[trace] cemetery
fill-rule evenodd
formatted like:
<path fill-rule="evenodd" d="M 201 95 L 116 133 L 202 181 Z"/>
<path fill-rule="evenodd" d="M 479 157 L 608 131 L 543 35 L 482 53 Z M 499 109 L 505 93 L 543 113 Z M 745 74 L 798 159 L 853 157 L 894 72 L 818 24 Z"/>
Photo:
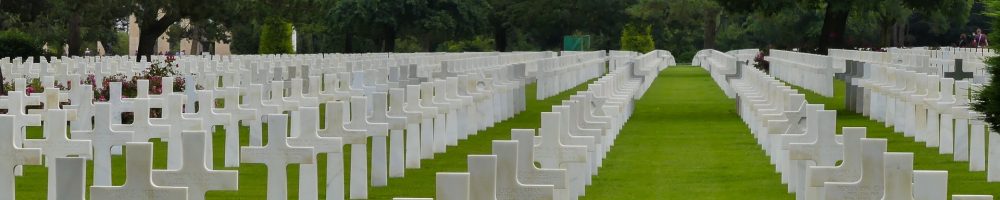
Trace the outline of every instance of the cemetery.
<path fill-rule="evenodd" d="M 885 1 L 656 0 L 406 1 L 240 1 L 226 0 L 180 1 L 114 0 L 87 2 L 60 0 L 0 0 L 0 169 L 0 200 L 141 200 L 285 199 L 488 200 L 727 199 L 864 200 L 988 200 L 1000 195 L 1000 81 L 1000 46 L 988 44 L 988 33 L 1000 26 L 1000 2 L 990 0 L 958 1 L 889 0 Z"/>

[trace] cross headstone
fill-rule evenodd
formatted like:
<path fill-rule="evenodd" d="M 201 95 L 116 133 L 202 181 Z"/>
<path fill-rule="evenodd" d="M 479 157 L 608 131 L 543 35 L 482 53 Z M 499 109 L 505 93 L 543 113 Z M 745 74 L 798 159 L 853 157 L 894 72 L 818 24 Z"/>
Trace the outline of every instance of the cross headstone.
<path fill-rule="evenodd" d="M 121 117 L 122 113 L 133 111 L 132 101 L 124 99 L 122 95 L 122 82 L 110 82 L 110 90 L 109 94 L 108 101 L 111 105 L 112 117 L 112 122 L 118 124 L 122 124 L 122 119 Z"/>
<path fill-rule="evenodd" d="M 151 175 L 152 167 L 153 147 L 152 143 L 144 142 L 131 142 L 125 145 L 126 157 L 126 179 L 124 185 L 120 186 L 91 186 L 90 191 L 91 199 L 122 199 L 177 200 L 187 199 L 187 193 L 188 189 L 184 187 L 177 187 L 159 186 L 152 181 Z"/>
<path fill-rule="evenodd" d="M 161 113 L 163 113 L 164 118 L 150 119 L 155 123 L 168 126 L 170 128 L 165 137 L 168 144 L 168 165 L 167 169 L 179 169 L 183 164 L 182 149 L 184 147 L 181 133 L 185 131 L 201 131 L 206 130 L 214 132 L 214 129 L 206 129 L 201 126 L 203 120 L 194 116 L 182 114 L 183 101 L 184 97 L 180 94 L 167 94 Z M 211 144 L 211 137 L 206 137 L 207 143 Z M 206 160 L 210 166 L 215 164 L 210 160 Z"/>
<path fill-rule="evenodd" d="M 58 192 L 54 166 L 56 158 L 74 156 L 85 157 L 91 155 L 91 142 L 84 140 L 71 140 L 66 137 L 67 127 L 66 119 L 68 111 L 59 109 L 45 111 L 45 122 L 43 131 L 44 139 L 28 139 L 24 141 L 25 148 L 37 148 L 41 149 L 42 153 L 45 157 L 44 165 L 51 168 L 48 171 L 48 196 L 55 197 Z"/>
<path fill-rule="evenodd" d="M 861 140 L 862 145 L 861 149 L 862 153 L 862 167 L 861 180 L 854 182 L 828 182 L 824 184 L 825 194 L 826 199 L 830 200 L 847 199 L 878 199 L 882 198 L 884 191 L 884 154 L 887 149 L 887 140 L 883 139 L 871 139 L 865 138 Z"/>
<path fill-rule="evenodd" d="M 862 165 L 861 154 L 861 139 L 866 137 L 866 128 L 862 127 L 844 127 L 842 132 L 844 136 L 844 158 L 841 164 L 837 166 L 810 166 L 805 173 L 806 179 L 805 185 L 807 186 L 804 195 L 808 198 L 818 198 L 819 193 L 825 182 L 849 182 L 861 179 L 861 169 Z"/>
<path fill-rule="evenodd" d="M 389 140 L 389 168 L 388 177 L 403 177 L 405 170 L 405 140 L 404 131 L 407 127 L 408 123 L 407 122 L 409 113 L 406 113 L 404 109 L 405 101 L 405 90 L 402 88 L 389 88 L 389 109 L 387 115 L 387 120 L 390 127 Z M 416 116 L 416 113 L 411 114 Z"/>
<path fill-rule="evenodd" d="M 534 147 L 535 161 L 539 162 L 543 168 L 563 169 L 567 169 L 567 174 L 566 179 L 567 183 L 578 183 L 585 179 L 584 174 L 580 170 L 589 169 L 587 163 L 588 151 L 586 146 L 564 144 L 561 138 L 561 134 L 564 134 L 563 130 L 563 126 L 560 120 L 562 114 L 557 112 L 543 112 L 541 119 L 542 125 L 539 130 L 541 138 L 541 143 Z M 575 187 L 570 187 L 570 195 L 577 195 L 582 194 L 583 188 Z"/>
<path fill-rule="evenodd" d="M 4 169 L 0 173 L 0 196 L 4 199 L 15 199 L 15 194 L 14 170 L 16 166 L 27 165 L 38 165 L 42 164 L 41 159 L 42 157 L 41 150 L 36 148 L 21 148 L 13 144 L 18 132 L 17 129 L 15 116 L 9 115 L 0 115 L 0 169 Z"/>
<path fill-rule="evenodd" d="M 341 138 L 333 137 L 325 137 L 319 135 L 319 109 L 316 107 L 304 107 L 294 112 L 292 121 L 298 129 L 299 133 L 292 137 L 288 138 L 288 145 L 295 147 L 308 147 L 313 148 L 313 159 L 315 159 L 317 154 L 323 153 L 327 153 L 327 167 L 326 172 L 328 181 L 325 189 L 327 197 L 344 197 L 344 183 L 342 179 L 338 182 L 334 181 L 334 177 L 343 177 L 343 159 L 342 150 L 343 146 Z M 318 163 L 312 164 L 300 164 L 299 193 L 299 197 L 303 199 L 318 199 L 318 191 L 317 187 L 318 183 Z"/>
<path fill-rule="evenodd" d="M 211 154 L 206 154 L 208 144 L 206 142 L 206 138 L 210 136 L 201 131 L 185 131 L 179 140 L 183 140 L 183 148 L 182 152 L 178 152 L 184 160 L 179 168 L 175 170 L 154 170 L 152 173 L 152 180 L 165 186 L 188 187 L 188 200 L 204 200 L 206 191 L 227 190 L 238 190 L 238 172 L 234 170 L 214 170 L 205 162 L 212 159 Z"/>
<path fill-rule="evenodd" d="M 109 103 L 103 102 L 95 103 L 94 131 L 76 131 L 72 132 L 73 138 L 90 140 L 93 148 L 93 164 L 94 170 L 93 185 L 100 186 L 111 186 L 111 155 L 112 147 L 122 146 L 131 141 L 133 136 L 133 131 L 129 131 L 115 130 L 114 126 L 123 126 L 121 125 L 112 125 L 111 120 L 111 107 Z"/>
<path fill-rule="evenodd" d="M 284 115 L 268 115 L 269 126 L 268 127 L 268 143 L 262 147 L 249 146 L 247 147 L 241 147 L 241 162 L 248 163 L 262 163 L 268 168 L 267 183 L 267 199 L 272 200 L 283 199 L 287 198 L 287 176 L 286 171 L 287 165 L 294 163 L 305 164 L 313 164 L 313 149 L 309 147 L 292 147 L 287 144 L 287 134 L 288 118 Z"/>
<path fill-rule="evenodd" d="M 497 180 L 496 185 L 496 200 L 531 199 L 555 199 L 554 186 L 550 185 L 533 185 L 521 183 L 517 174 L 518 168 L 518 159 L 505 159 L 503 164 L 498 160 L 495 168 Z M 493 143 L 493 152 L 499 152 L 505 150 L 516 149 L 517 144 L 513 141 L 495 141 Z"/>
<path fill-rule="evenodd" d="M 132 101 L 134 113 L 133 122 L 130 126 L 131 130 L 134 132 L 133 137 L 133 142 L 147 142 L 152 138 L 165 139 L 174 127 L 167 125 L 152 124 L 150 121 L 150 108 L 148 99 L 134 99 Z"/>
<path fill-rule="evenodd" d="M 884 169 L 885 176 L 884 185 L 885 191 L 883 199 L 913 199 L 913 182 L 914 178 L 913 169 L 913 153 L 909 152 L 886 152 L 884 155 Z"/>
<path fill-rule="evenodd" d="M 967 72 L 963 71 L 963 64 L 962 59 L 955 59 L 954 71 L 950 72 L 946 72 L 944 73 L 944 77 L 949 78 L 951 78 L 957 81 L 969 78 L 973 78 L 973 72 Z"/>
<path fill-rule="evenodd" d="M 517 158 L 517 168 L 518 180 L 523 183 L 528 184 L 549 185 L 553 185 L 556 193 L 568 195 L 567 182 L 567 170 L 562 168 L 539 168 L 534 164 L 535 160 L 534 152 L 535 142 L 535 131 L 530 129 L 511 129 L 511 138 L 517 142 L 517 148 L 509 151 L 517 154 L 515 155 L 508 155 L 508 152 L 503 147 L 494 149 L 502 150 L 498 152 L 494 152 L 502 164 L 506 158 Z"/>

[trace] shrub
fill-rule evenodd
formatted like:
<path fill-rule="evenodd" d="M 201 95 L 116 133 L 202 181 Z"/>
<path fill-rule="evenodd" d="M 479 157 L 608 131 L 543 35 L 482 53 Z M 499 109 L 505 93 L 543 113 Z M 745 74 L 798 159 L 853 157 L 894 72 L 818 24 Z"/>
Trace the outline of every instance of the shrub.
<path fill-rule="evenodd" d="M 43 55 L 40 43 L 30 35 L 16 30 L 0 31 L 0 58 L 5 57 L 24 57 L 39 56 Z"/>
<path fill-rule="evenodd" d="M 983 120 L 988 123 L 991 130 L 1000 130 L 1000 80 L 1000 57 L 990 57 L 985 61 L 988 74 L 991 81 L 985 85 L 983 87 L 980 91 L 975 91 L 973 95 L 974 100 L 970 104 L 973 110 L 983 114 Z M 996 34 L 990 34 L 988 40 L 997 41 L 1000 37 Z M 991 44 L 989 48 L 995 51 L 1000 49 L 1000 47 L 995 44 Z M 1000 23 L 993 23 L 993 30 L 1000 30 Z M 994 22 L 1000 22 L 1000 18 L 999 18 Z"/>
<path fill-rule="evenodd" d="M 651 26 L 647 25 L 644 26 L 632 24 L 627 24 L 623 27 L 621 39 L 621 50 L 634 51 L 642 53 L 646 53 L 651 51 L 655 49 L 655 44 L 653 40 L 652 35 Z"/>
<path fill-rule="evenodd" d="M 266 19 L 262 26 L 260 34 L 259 53 L 262 54 L 288 54 L 295 53 L 292 44 L 292 24 L 282 19 L 275 17 L 271 17 Z"/>
<path fill-rule="evenodd" d="M 485 52 L 494 51 L 494 41 L 492 38 L 480 36 L 477 36 L 470 40 L 448 41 L 443 43 L 438 47 L 437 51 L 448 52 Z"/>

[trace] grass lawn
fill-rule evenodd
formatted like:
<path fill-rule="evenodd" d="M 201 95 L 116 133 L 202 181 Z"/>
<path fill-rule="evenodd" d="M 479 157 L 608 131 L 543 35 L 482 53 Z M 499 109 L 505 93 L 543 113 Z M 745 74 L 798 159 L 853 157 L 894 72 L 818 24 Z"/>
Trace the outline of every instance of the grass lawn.
<path fill-rule="evenodd" d="M 492 128 L 482 131 L 466 140 L 460 141 L 458 147 L 448 147 L 447 153 L 437 154 L 433 160 L 422 160 L 422 169 L 407 169 L 405 178 L 390 178 L 388 187 L 369 188 L 369 199 L 390 199 L 394 197 L 435 197 L 435 172 L 467 172 L 467 154 L 488 154 L 492 151 L 491 144 L 493 140 L 510 140 L 510 128 L 529 128 L 536 129 L 540 127 L 540 113 L 552 110 L 550 106 L 555 105 L 578 91 L 586 89 L 585 84 L 544 100 L 535 100 L 535 83 L 526 88 L 527 110 L 512 118 L 497 124 Z M 239 168 L 239 191 L 211 191 L 206 195 L 207 199 L 266 199 L 266 167 L 262 164 L 253 164 L 243 163 Z M 16 178 L 16 189 L 17 199 L 30 200 L 46 198 L 47 178 L 46 168 L 42 166 L 25 166 L 24 175 Z M 236 170 L 237 168 L 224 168 L 224 129 L 217 127 L 213 138 L 215 170 Z M 113 185 L 123 185 L 125 180 L 124 156 L 112 156 Z M 154 139 L 154 169 L 166 169 L 167 144 Z M 297 199 L 298 177 L 298 165 L 288 165 L 288 189 L 289 199 Z M 319 183 L 325 183 L 325 173 L 326 155 L 321 153 L 318 159 Z M 28 138 L 42 138 L 41 127 L 28 127 Z M 249 129 L 241 126 L 241 146 L 248 146 Z M 344 147 L 345 165 L 350 167 L 350 147 Z M 88 160 L 88 185 L 92 183 L 92 162 Z M 325 188 L 320 184 L 320 199 L 325 199 Z M 349 170 L 345 167 L 345 183 L 350 181 Z M 263 139 L 266 145 L 266 125 Z M 321 105 L 321 113 L 325 110 Z M 350 190 L 345 187 L 345 192 Z"/>
<path fill-rule="evenodd" d="M 837 110 L 837 133 L 841 131 L 840 127 L 867 127 L 867 138 L 888 138 L 888 152 L 914 152 L 914 170 L 947 170 L 949 174 L 948 186 L 949 194 L 989 194 L 1000 197 L 1000 183 L 986 183 L 986 172 L 970 172 L 968 162 L 964 161 L 953 161 L 952 154 L 938 154 L 938 148 L 927 148 L 924 142 L 916 142 L 913 138 L 905 137 L 900 133 L 894 133 L 892 127 L 887 127 L 882 123 L 871 120 L 864 116 L 845 109 L 844 103 L 845 85 L 843 81 L 835 80 L 835 95 L 831 98 L 824 97 L 805 89 L 795 87 L 801 93 L 805 94 L 808 102 L 814 104 L 825 104 L 825 109 L 832 110 Z"/>
<path fill-rule="evenodd" d="M 734 101 L 727 98 L 712 80 L 707 72 L 700 68 L 687 66 L 675 66 L 663 71 L 642 99 L 637 102 L 635 112 L 618 137 L 602 168 L 594 179 L 593 185 L 587 188 L 585 199 L 601 200 L 606 199 L 794 199 L 794 195 L 786 193 L 786 187 L 780 183 L 780 175 L 775 173 L 768 160 L 736 113 Z"/>

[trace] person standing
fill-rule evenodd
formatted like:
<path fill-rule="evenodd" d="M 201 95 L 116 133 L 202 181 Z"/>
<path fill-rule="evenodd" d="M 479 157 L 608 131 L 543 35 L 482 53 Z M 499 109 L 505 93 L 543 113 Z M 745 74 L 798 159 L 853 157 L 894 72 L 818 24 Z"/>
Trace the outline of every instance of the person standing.
<path fill-rule="evenodd" d="M 988 47 L 989 43 L 988 42 L 988 38 L 986 34 L 982 32 L 981 28 L 977 28 L 974 36 L 973 37 L 973 47 L 978 48 L 983 48 Z"/>
<path fill-rule="evenodd" d="M 958 42 L 957 43 L 957 47 L 967 47 L 968 45 L 968 41 L 967 43 L 968 38 L 966 34 L 964 33 L 962 33 Z"/>

